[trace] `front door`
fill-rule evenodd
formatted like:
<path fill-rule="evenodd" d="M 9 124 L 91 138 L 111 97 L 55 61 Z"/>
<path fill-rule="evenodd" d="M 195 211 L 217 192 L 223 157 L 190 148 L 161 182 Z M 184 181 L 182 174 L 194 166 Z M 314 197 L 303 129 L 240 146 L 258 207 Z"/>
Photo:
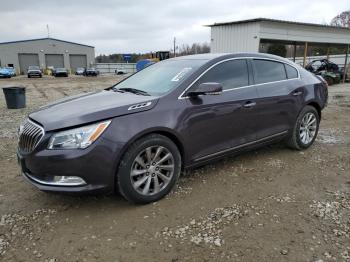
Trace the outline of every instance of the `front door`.
<path fill-rule="evenodd" d="M 200 83 L 214 82 L 222 84 L 223 88 L 223 92 L 218 95 L 205 95 L 194 98 L 186 98 L 190 106 L 186 120 L 188 128 L 187 132 L 189 137 L 191 146 L 190 151 L 194 161 L 204 160 L 209 157 L 223 153 L 230 150 L 235 147 L 254 141 L 256 137 L 255 123 L 257 114 L 255 103 L 257 96 L 257 91 L 255 87 L 250 85 L 248 65 L 246 59 L 235 59 L 223 62 L 215 66 L 205 73 L 189 90 L 190 91 L 198 87 Z"/>

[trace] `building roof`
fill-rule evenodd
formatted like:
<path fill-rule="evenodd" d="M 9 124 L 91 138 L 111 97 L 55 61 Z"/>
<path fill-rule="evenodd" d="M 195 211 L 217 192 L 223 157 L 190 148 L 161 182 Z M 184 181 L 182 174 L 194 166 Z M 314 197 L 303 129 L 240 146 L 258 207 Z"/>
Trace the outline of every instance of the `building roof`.
<path fill-rule="evenodd" d="M 332 28 L 348 30 L 350 31 L 350 28 L 346 27 L 336 26 L 328 25 L 313 23 L 299 22 L 282 20 L 266 18 L 256 18 L 252 19 L 242 20 L 227 22 L 216 23 L 209 25 L 205 25 L 211 27 L 217 26 L 230 25 L 249 23 L 260 22 L 271 22 L 276 23 L 291 24 L 298 25 L 311 26 L 327 28 Z"/>
<path fill-rule="evenodd" d="M 1 42 L 0 45 L 3 44 L 9 44 L 16 43 L 29 42 L 33 41 L 48 40 L 53 40 L 61 42 L 66 43 L 77 45 L 88 47 L 94 48 L 94 46 L 87 45 L 73 42 L 62 40 L 54 38 L 47 37 L 45 38 L 41 38 L 33 39 L 23 40 L 13 41 L 5 42 Z"/>

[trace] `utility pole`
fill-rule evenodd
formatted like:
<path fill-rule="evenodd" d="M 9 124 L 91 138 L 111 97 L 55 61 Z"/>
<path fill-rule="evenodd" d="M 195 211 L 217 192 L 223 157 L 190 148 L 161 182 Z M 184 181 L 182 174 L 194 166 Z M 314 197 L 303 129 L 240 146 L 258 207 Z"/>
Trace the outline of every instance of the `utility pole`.
<path fill-rule="evenodd" d="M 50 38 L 50 36 L 49 25 L 48 24 L 46 25 L 47 29 L 47 37 Z"/>
<path fill-rule="evenodd" d="M 347 49 L 345 57 L 344 69 L 343 80 L 342 78 L 343 82 L 344 84 L 346 80 L 346 76 L 348 69 L 347 71 L 348 63 L 348 58 L 350 47 L 349 43 L 347 46 Z"/>
<path fill-rule="evenodd" d="M 176 57 L 176 38 L 175 36 L 173 41 L 174 49 L 174 57 Z"/>

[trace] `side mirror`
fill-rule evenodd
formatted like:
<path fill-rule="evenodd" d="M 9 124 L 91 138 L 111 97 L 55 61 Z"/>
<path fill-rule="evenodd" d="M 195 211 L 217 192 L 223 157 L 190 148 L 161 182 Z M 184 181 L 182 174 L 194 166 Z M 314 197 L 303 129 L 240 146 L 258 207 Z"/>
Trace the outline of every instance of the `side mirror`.
<path fill-rule="evenodd" d="M 223 89 L 222 85 L 219 83 L 211 82 L 207 82 L 209 83 L 202 83 L 194 90 L 187 93 L 188 96 L 191 97 L 195 97 L 201 95 L 218 95 L 222 93 Z"/>

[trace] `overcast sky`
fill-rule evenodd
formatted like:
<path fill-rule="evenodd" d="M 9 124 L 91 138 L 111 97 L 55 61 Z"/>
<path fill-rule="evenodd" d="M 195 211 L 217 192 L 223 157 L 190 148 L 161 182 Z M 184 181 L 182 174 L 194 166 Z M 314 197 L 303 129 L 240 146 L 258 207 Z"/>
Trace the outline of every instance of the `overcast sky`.
<path fill-rule="evenodd" d="M 0 36 L 0 42 L 47 37 L 46 24 L 49 24 L 51 37 L 95 46 L 96 54 L 143 52 L 162 50 L 171 50 L 173 37 L 176 37 L 178 46 L 185 43 L 191 44 L 195 42 L 210 42 L 210 28 L 202 26 L 211 23 L 262 17 L 296 21 L 319 23 L 329 23 L 331 19 L 339 13 L 350 8 L 349 0 L 339 0 L 335 1 L 323 0 L 314 1 L 308 0 L 289 1 L 285 0 L 217 0 L 213 1 L 207 0 L 143 0 L 64 0 L 26 1 L 13 0 L 9 1 L 1 1 L 0 10 L 1 23 Z"/>

